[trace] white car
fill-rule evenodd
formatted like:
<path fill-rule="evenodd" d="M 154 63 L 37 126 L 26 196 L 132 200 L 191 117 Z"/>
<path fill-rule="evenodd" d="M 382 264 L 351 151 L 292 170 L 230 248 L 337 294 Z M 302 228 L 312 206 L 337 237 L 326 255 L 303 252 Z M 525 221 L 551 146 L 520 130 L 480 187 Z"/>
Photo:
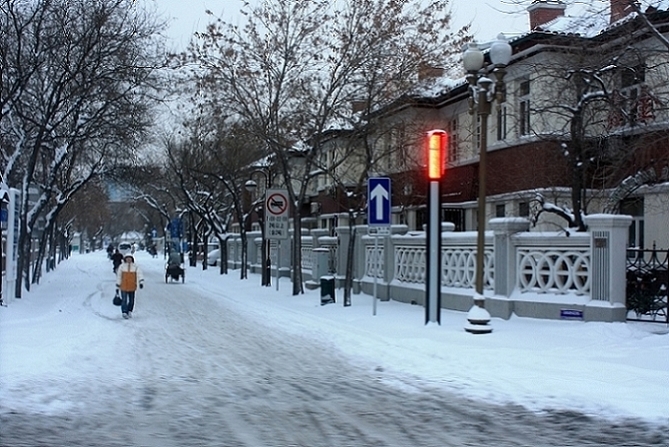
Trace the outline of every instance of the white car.
<path fill-rule="evenodd" d="M 220 250 L 216 249 L 211 251 L 207 254 L 207 264 L 210 266 L 216 266 L 220 260 Z"/>
<path fill-rule="evenodd" d="M 118 247 L 119 252 L 124 256 L 128 254 L 132 254 L 132 244 L 124 242 L 119 244 Z"/>

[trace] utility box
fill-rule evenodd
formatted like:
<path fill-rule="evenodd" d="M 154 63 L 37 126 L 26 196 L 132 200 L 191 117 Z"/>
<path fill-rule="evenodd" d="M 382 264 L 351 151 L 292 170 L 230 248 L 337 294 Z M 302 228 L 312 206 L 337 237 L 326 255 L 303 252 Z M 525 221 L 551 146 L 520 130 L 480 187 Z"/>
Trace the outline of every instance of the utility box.
<path fill-rule="evenodd" d="M 332 276 L 321 276 L 320 281 L 321 305 L 335 303 L 335 278 Z"/>

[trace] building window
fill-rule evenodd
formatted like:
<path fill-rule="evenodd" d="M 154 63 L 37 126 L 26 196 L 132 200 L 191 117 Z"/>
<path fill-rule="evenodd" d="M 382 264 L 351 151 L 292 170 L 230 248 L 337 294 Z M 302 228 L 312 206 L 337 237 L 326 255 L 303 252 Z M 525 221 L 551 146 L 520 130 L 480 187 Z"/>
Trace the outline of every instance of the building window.
<path fill-rule="evenodd" d="M 496 217 L 500 218 L 501 217 L 506 217 L 505 206 L 505 204 L 497 204 L 496 207 Z"/>
<path fill-rule="evenodd" d="M 644 64 L 640 64 L 634 67 L 627 67 L 622 70 L 620 74 L 620 89 L 612 92 L 611 99 L 611 109 L 609 117 L 609 128 L 619 127 L 625 125 L 634 125 L 640 122 L 645 123 L 654 120 L 655 116 L 654 111 L 654 107 L 657 101 L 653 96 L 649 88 L 645 83 L 645 76 L 646 68 Z"/>
<path fill-rule="evenodd" d="M 500 141 L 505 140 L 507 136 L 507 111 L 506 106 L 502 104 L 497 112 L 497 140 Z"/>
<path fill-rule="evenodd" d="M 394 151 L 395 156 L 395 160 L 394 164 L 391 168 L 401 168 L 405 166 L 407 162 L 407 148 L 404 129 L 402 128 L 398 128 L 391 131 L 391 150 Z"/>
<path fill-rule="evenodd" d="M 465 231 L 465 214 L 463 209 L 453 208 L 444 208 L 442 211 L 442 222 L 452 222 L 455 226 L 454 231 Z"/>
<path fill-rule="evenodd" d="M 529 217 L 530 215 L 530 210 L 529 203 L 527 202 L 520 202 L 519 205 L 519 217 Z"/>
<path fill-rule="evenodd" d="M 458 124 L 457 117 L 447 122 L 448 144 L 448 155 L 447 162 L 453 162 L 457 161 L 459 155 L 458 140 Z"/>
<path fill-rule="evenodd" d="M 530 134 L 530 80 L 525 80 L 520 83 L 519 94 L 519 133 L 521 136 Z"/>

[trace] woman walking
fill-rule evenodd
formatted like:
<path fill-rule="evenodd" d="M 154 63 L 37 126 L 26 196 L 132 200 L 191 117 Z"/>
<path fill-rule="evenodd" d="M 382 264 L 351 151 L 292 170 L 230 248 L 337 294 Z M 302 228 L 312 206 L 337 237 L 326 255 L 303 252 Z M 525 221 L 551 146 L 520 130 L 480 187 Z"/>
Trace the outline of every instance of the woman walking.
<path fill-rule="evenodd" d="M 123 318 L 127 319 L 132 317 L 132 313 L 134 309 L 135 295 L 137 288 L 143 289 L 143 275 L 140 269 L 134 262 L 134 257 L 129 254 L 124 257 L 124 262 L 117 270 L 116 288 L 120 289 L 122 301 L 121 308 Z"/>

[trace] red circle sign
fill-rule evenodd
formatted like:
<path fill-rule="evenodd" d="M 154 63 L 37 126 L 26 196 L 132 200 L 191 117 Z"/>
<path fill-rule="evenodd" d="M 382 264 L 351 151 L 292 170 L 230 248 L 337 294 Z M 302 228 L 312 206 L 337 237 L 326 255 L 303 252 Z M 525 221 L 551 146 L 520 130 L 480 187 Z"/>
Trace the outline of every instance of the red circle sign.
<path fill-rule="evenodd" d="M 280 193 L 273 193 L 267 198 L 266 203 L 266 208 L 269 213 L 275 216 L 280 216 L 286 213 L 288 208 L 288 201 L 286 196 Z"/>

